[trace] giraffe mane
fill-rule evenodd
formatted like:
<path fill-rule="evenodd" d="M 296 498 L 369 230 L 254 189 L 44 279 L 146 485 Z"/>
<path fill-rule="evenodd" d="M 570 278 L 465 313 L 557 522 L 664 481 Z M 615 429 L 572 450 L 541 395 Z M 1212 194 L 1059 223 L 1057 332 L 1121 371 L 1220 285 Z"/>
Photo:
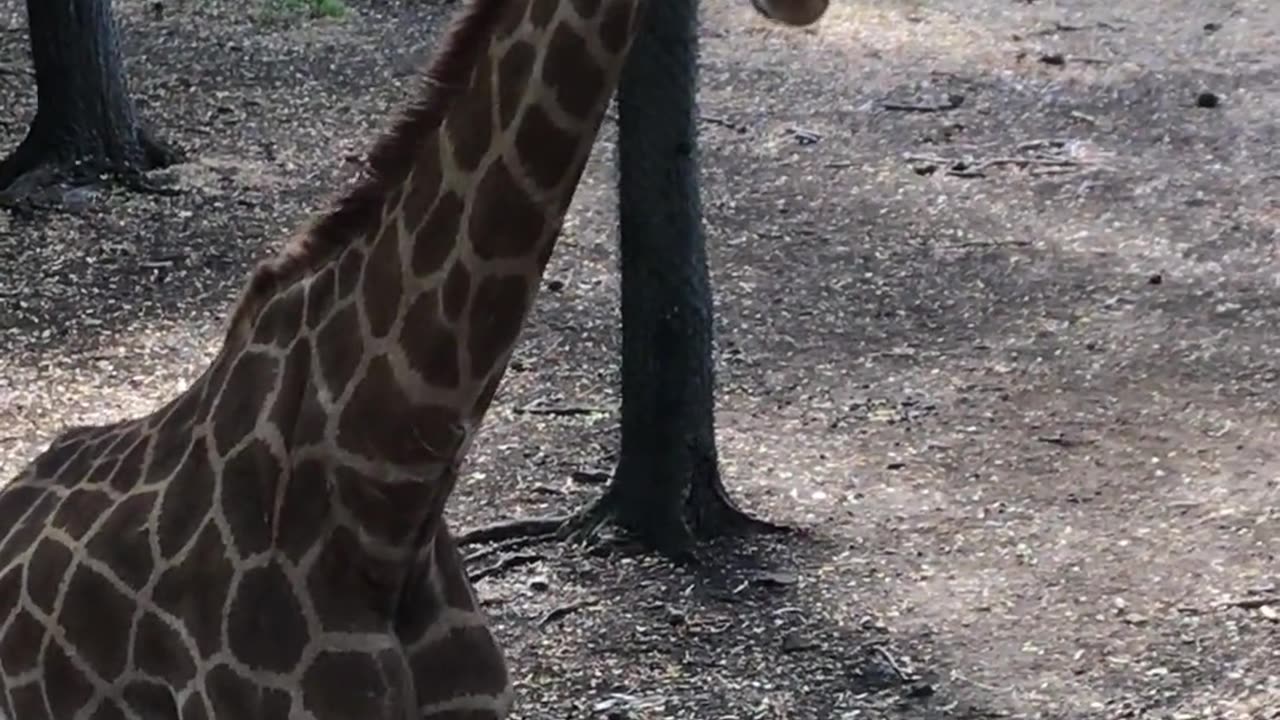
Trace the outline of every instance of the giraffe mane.
<path fill-rule="evenodd" d="M 283 289 L 316 272 L 364 233 L 371 231 L 381 219 L 382 206 L 395 185 L 414 166 L 414 149 L 423 136 L 439 128 L 454 100 L 465 90 L 486 40 L 493 34 L 511 0 L 468 0 L 466 8 L 456 14 L 419 82 L 415 95 L 378 137 L 368 155 L 363 178 L 331 201 L 329 209 L 314 217 L 288 241 L 275 257 L 262 261 L 254 268 L 231 316 L 227 334 L 228 342 L 245 334 L 268 301 Z"/>

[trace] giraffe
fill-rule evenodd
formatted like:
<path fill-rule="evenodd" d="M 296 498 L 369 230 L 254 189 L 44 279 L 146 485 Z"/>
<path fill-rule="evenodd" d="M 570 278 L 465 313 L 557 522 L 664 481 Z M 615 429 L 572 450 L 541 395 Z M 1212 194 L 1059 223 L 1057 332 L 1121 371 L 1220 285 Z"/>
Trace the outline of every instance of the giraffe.
<path fill-rule="evenodd" d="M 509 713 L 514 695 L 503 655 L 472 591 L 442 513 L 462 461 L 507 367 L 647 0 L 472 0 L 458 13 L 428 68 L 422 92 L 372 147 L 366 176 L 298 232 L 277 257 L 255 267 L 230 314 L 221 348 L 189 388 L 144 418 L 64 431 L 0 495 L 0 718 L 11 720 L 125 719 L 130 720 L 499 720 Z M 809 25 L 824 13 L 827 0 L 751 0 L 759 13 L 788 25 Z"/>

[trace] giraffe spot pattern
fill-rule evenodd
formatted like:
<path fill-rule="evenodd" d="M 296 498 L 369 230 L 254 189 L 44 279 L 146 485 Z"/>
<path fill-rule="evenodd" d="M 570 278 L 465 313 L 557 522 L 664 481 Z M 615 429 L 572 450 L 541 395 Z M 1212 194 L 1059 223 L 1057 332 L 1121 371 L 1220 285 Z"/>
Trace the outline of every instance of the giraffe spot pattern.
<path fill-rule="evenodd" d="M 601 23 L 600 39 L 605 50 L 615 55 L 620 55 L 625 51 L 633 33 L 633 24 L 637 21 L 636 12 L 636 4 L 631 2 L 611 2 L 606 11 L 605 16 Z"/>
<path fill-rule="evenodd" d="M 299 332 L 305 298 L 305 290 L 299 285 L 294 285 L 282 290 L 260 313 L 255 323 L 252 343 L 268 345 L 285 345 Z"/>
<path fill-rule="evenodd" d="M 412 466 L 451 460 L 460 438 L 456 429 L 459 418 L 455 410 L 444 406 L 426 404 L 414 405 L 408 403 L 404 392 L 395 379 L 389 361 L 380 354 L 369 363 L 367 372 L 358 382 L 339 419 L 338 439 L 341 447 L 372 459 L 378 459 L 401 466 Z"/>
<path fill-rule="evenodd" d="M 534 29 L 541 30 L 547 28 L 554 17 L 556 8 L 559 4 L 559 0 L 535 0 L 532 5 L 529 12 L 529 22 Z"/>
<path fill-rule="evenodd" d="M 543 190 L 551 190 L 560 185 L 570 171 L 574 170 L 576 164 L 582 164 L 579 154 L 580 137 L 557 126 L 544 109 L 538 106 L 532 106 L 526 109 L 523 121 L 516 134 L 517 155 L 527 176 Z"/>
<path fill-rule="evenodd" d="M 227 620 L 227 636 L 230 649 L 237 659 L 251 668 L 283 673 L 296 666 L 308 641 L 308 629 L 300 603 L 290 582 L 277 562 L 266 566 L 248 570 L 233 591 L 233 598 Z"/>
<path fill-rule="evenodd" d="M 403 565 L 377 560 L 364 551 L 352 530 L 344 526 L 336 526 L 326 540 L 308 576 L 307 581 L 315 610 L 324 629 L 352 632 L 381 632 L 386 628 L 394 610 L 398 585 L 395 581 L 396 572 L 403 572 Z"/>
<path fill-rule="evenodd" d="M 10 689 L 10 694 L 13 700 L 12 717 L 16 718 L 38 720 L 49 720 L 48 707 L 45 701 L 43 688 L 38 684 L 33 683 Z M 0 706 L 4 705 L 2 693 L 0 694 Z"/>
<path fill-rule="evenodd" d="M 148 518 L 158 494 L 153 492 L 130 496 L 115 505 L 109 512 L 99 529 L 88 541 L 85 548 L 89 555 L 109 566 L 118 578 L 135 591 L 142 590 L 154 570 L 154 560 L 151 550 L 151 533 L 148 524 Z"/>
<path fill-rule="evenodd" d="M 187 701 L 184 703 L 181 718 L 183 720 L 208 720 L 208 715 L 207 702 L 205 696 L 198 692 L 188 697 Z"/>
<path fill-rule="evenodd" d="M 134 606 L 133 600 L 120 592 L 104 577 L 82 563 L 76 567 L 67 585 L 58 621 L 64 632 L 67 642 L 104 680 L 112 681 L 125 671 L 128 647 L 128 641 Z"/>
<path fill-rule="evenodd" d="M 330 504 L 329 489 L 324 466 L 317 460 L 307 460 L 297 464 L 286 479 L 274 546 L 278 548 L 292 561 L 300 562 L 302 557 L 311 546 L 329 514 Z"/>
<path fill-rule="evenodd" d="M 45 491 L 35 500 L 31 511 L 14 527 L 9 530 L 9 536 L 0 547 L 0 561 L 7 563 L 19 553 L 32 546 L 40 535 L 49 516 L 55 510 L 58 500 L 57 495 L 51 491 Z"/>
<path fill-rule="evenodd" d="M 38 608 L 46 614 L 51 616 L 55 614 L 59 586 L 66 571 L 73 559 L 71 551 L 62 545 L 46 537 L 41 539 L 35 547 L 27 564 L 26 588 L 29 595 Z M 15 578 L 20 577 L 21 568 L 17 568 L 9 575 Z M 6 602 L 5 607 L 14 606 Z"/>
<path fill-rule="evenodd" d="M 336 301 L 335 272 L 331 269 L 325 269 L 316 274 L 307 284 L 306 291 L 306 303 L 305 324 L 308 329 L 314 331 L 327 315 L 328 311 Z"/>
<path fill-rule="evenodd" d="M 280 480 L 281 466 L 264 441 L 256 440 L 238 451 L 226 461 L 222 473 L 220 498 L 223 512 L 232 535 L 230 539 L 241 556 L 248 556 L 267 550 L 271 539 L 270 520 L 276 492 L 276 485 Z"/>
<path fill-rule="evenodd" d="M 438 293 L 434 290 L 420 294 L 410 306 L 401 335 L 400 341 L 410 364 L 427 384 L 432 386 L 450 388 L 457 386 L 460 380 L 457 338 L 453 330 L 442 325 L 442 311 Z"/>
<path fill-rule="evenodd" d="M 177 473 L 164 489 L 157 521 L 157 540 L 162 557 L 168 559 L 177 554 L 193 537 L 212 502 L 216 482 L 208 454 L 207 440 L 201 435 L 192 442 Z"/>
<path fill-rule="evenodd" d="M 592 59 L 584 38 L 562 22 L 552 32 L 552 36 L 546 49 L 542 67 L 542 83 L 555 91 L 556 99 L 561 108 L 572 116 L 585 121 L 602 101 L 606 79 L 603 69 Z"/>
<path fill-rule="evenodd" d="M 356 305 L 346 305 L 328 320 L 316 338 L 317 358 L 322 377 L 329 392 L 335 397 L 340 396 L 354 376 L 364 353 L 364 344 L 361 338 L 358 311 Z"/>
<path fill-rule="evenodd" d="M 417 688 L 419 704 L 426 705 L 465 695 L 492 695 L 502 692 L 507 682 L 503 656 L 488 628 L 483 626 L 453 628 L 438 640 L 420 649 L 411 658 L 412 672 L 417 679 L 449 678 L 449 682 L 424 682 Z"/>
<path fill-rule="evenodd" d="M 444 129 L 448 134 L 455 162 L 461 170 L 469 172 L 476 169 L 491 145 L 493 132 L 492 112 L 493 106 L 492 68 L 486 55 L 480 55 L 472 72 L 472 81 L 466 92 L 454 102 L 445 120 Z"/>
<path fill-rule="evenodd" d="M 295 340 L 285 359 L 278 385 L 275 401 L 268 415 L 269 422 L 281 432 L 287 449 L 295 445 L 299 439 L 299 431 L 302 425 L 301 413 L 309 390 L 311 376 L 312 346 L 308 338 L 302 337 Z M 309 445 L 310 439 L 305 441 Z M 308 405 L 309 410 L 313 407 Z"/>
<path fill-rule="evenodd" d="M 448 191 L 441 196 L 426 218 L 414 233 L 413 252 L 411 268 L 416 276 L 422 277 L 430 274 L 441 268 L 447 260 L 453 248 L 457 245 L 459 228 L 465 209 L 464 200 L 456 193 Z"/>
<path fill-rule="evenodd" d="M 142 680 L 136 680 L 129 683 L 125 688 L 123 694 L 124 700 L 134 714 L 144 718 L 169 719 L 179 719 L 177 702 L 171 690 L 164 686 L 153 682 Z"/>
<path fill-rule="evenodd" d="M 105 491 L 93 488 L 82 487 L 73 490 L 64 497 L 53 514 L 51 520 L 52 525 L 68 534 L 73 539 L 81 539 L 98 519 L 103 515 L 113 502 L 111 496 Z"/>
<path fill-rule="evenodd" d="M 471 271 L 462 263 L 455 263 L 450 269 L 442 289 L 442 304 L 443 316 L 447 322 L 454 324 L 458 322 L 466 308 L 471 286 Z"/>
<path fill-rule="evenodd" d="M 25 609 L 19 609 L 17 613 L 9 622 L 8 627 L 0 641 L 0 665 L 6 675 L 13 676 L 35 669 L 39 649 L 45 637 L 45 630 L 42 624 Z"/>
<path fill-rule="evenodd" d="M 364 256 L 358 246 L 354 245 L 344 250 L 340 258 L 337 279 L 337 295 L 339 299 L 345 299 L 351 296 L 357 290 L 364 265 Z M 291 335 L 288 339 L 293 339 Z"/>
<path fill-rule="evenodd" d="M 401 260 L 399 246 L 399 223 L 393 220 L 384 224 L 365 265 L 362 290 L 364 312 L 374 337 L 385 337 L 397 318 L 403 290 Z"/>
<path fill-rule="evenodd" d="M 469 583 L 465 582 L 466 574 L 461 557 L 455 543 L 443 531 L 437 538 L 434 547 L 434 560 L 437 565 L 437 571 L 443 580 L 443 599 L 446 605 L 455 609 L 472 612 L 478 608 Z"/>
<path fill-rule="evenodd" d="M 411 231 L 419 226 L 426 214 L 434 204 L 441 190 L 442 178 L 440 164 L 440 149 L 438 136 L 433 136 L 425 140 L 419 152 L 419 162 L 404 192 L 402 208 L 402 218 L 405 228 Z"/>
<path fill-rule="evenodd" d="M 57 640 L 47 645 L 41 663 L 44 670 L 44 682 L 47 688 L 56 688 L 57 692 L 50 692 L 48 699 L 52 715 L 57 718 L 69 718 L 74 716 L 77 709 L 85 706 L 93 695 L 93 687 L 74 665 Z"/>
<path fill-rule="evenodd" d="M 497 104 L 500 127 L 505 131 L 514 121 L 521 104 L 521 99 L 526 92 L 537 60 L 537 50 L 529 41 L 515 41 L 499 61 L 495 100 Z"/>
<path fill-rule="evenodd" d="M 302 685 L 305 708 L 319 720 L 344 720 L 348 718 L 375 718 L 396 716 L 394 709 L 408 706 L 406 699 L 399 697 L 398 689 L 387 682 L 375 658 L 366 653 L 324 652 L 317 656 L 303 676 Z"/>
<path fill-rule="evenodd" d="M 212 433 L 216 452 L 220 455 L 225 455 L 240 441 L 252 432 L 262 408 L 267 390 L 275 383 L 280 363 L 274 358 L 265 354 L 246 352 L 237 359 L 232 368 L 214 414 Z"/>
<path fill-rule="evenodd" d="M 127 720 L 123 710 L 115 700 L 109 699 L 102 700 L 91 716 L 91 720 Z"/>
<path fill-rule="evenodd" d="M 581 18 L 585 20 L 591 20 L 600 11 L 602 2 L 599 0 L 572 0 L 572 6 L 576 14 Z"/>
<path fill-rule="evenodd" d="M 140 618 L 136 632 L 133 663 L 136 668 L 150 675 L 161 679 L 175 687 L 185 687 L 196 675 L 195 660 L 179 633 L 168 625 L 156 613 L 148 612 Z"/>
<path fill-rule="evenodd" d="M 540 206 L 532 200 L 516 180 L 505 161 L 498 160 L 489 167 L 478 184 L 470 211 L 468 230 L 470 241 L 475 254 L 485 261 L 500 258 L 516 258 L 530 256 L 543 234 L 545 217 Z"/>
<path fill-rule="evenodd" d="M 187 629 L 201 655 L 208 656 L 217 652 L 222 646 L 222 613 L 234 569 L 225 555 L 225 542 L 213 521 L 207 521 L 198 535 L 195 543 L 183 561 L 162 573 L 152 593 L 154 600 L 158 606 L 179 620 Z"/>
<path fill-rule="evenodd" d="M 386 543 L 402 547 L 411 542 L 418 531 L 420 523 L 415 513 L 405 512 L 406 508 L 429 507 L 434 496 L 441 494 L 435 486 L 426 482 L 388 482 L 378 478 L 365 475 L 351 468 L 343 466 L 336 469 L 334 476 L 339 500 L 361 526 Z"/>
<path fill-rule="evenodd" d="M 513 346 L 523 323 L 529 300 L 529 283 L 522 275 L 488 276 L 482 279 L 473 297 L 469 322 L 470 331 L 468 348 L 471 358 L 471 373 L 473 378 L 483 378 Z"/>

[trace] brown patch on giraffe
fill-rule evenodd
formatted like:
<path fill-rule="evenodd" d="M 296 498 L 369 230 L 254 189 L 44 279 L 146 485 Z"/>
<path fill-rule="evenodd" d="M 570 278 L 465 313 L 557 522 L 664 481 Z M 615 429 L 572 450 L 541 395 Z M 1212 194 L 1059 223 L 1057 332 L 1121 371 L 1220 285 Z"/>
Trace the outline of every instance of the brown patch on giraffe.
<path fill-rule="evenodd" d="M 177 687 L 186 686 L 196 675 L 195 660 L 181 635 L 154 613 L 148 611 L 139 621 L 135 637 L 133 664 L 139 670 Z"/>
<path fill-rule="evenodd" d="M 411 645 L 426 632 L 434 621 L 438 618 L 443 607 L 425 568 L 418 567 L 415 572 L 419 574 L 407 581 L 400 593 L 395 619 L 395 628 L 397 636 L 405 647 Z"/>
<path fill-rule="evenodd" d="M 266 398 L 266 394 L 275 383 L 280 364 L 276 358 L 260 353 L 246 352 L 238 357 L 231 370 L 214 412 L 212 431 L 214 450 L 223 457 L 241 440 L 252 433 Z"/>
<path fill-rule="evenodd" d="M 141 482 L 148 449 L 153 441 L 152 436 L 145 436 L 139 439 L 119 461 L 110 477 L 109 483 L 113 489 L 121 493 L 129 492 Z M 161 457 L 162 463 L 176 463 L 177 458 L 167 457 Z"/>
<path fill-rule="evenodd" d="M 318 348 L 323 348 L 323 352 L 316 353 L 322 378 L 327 388 L 334 398 L 340 397 L 351 381 L 362 359 L 364 351 L 364 342 L 361 334 L 357 305 L 349 304 L 341 309 L 329 319 L 316 337 L 315 343 Z"/>
<path fill-rule="evenodd" d="M 469 350 L 471 361 L 471 374 L 473 378 L 484 377 L 513 346 L 521 329 L 529 300 L 529 282 L 524 276 L 518 275 L 490 276 L 482 279 L 473 297 L 469 325 Z"/>
<path fill-rule="evenodd" d="M 585 40 L 579 33 L 563 22 L 553 31 L 545 52 L 542 68 L 542 82 L 555 93 L 556 101 L 563 110 L 581 120 L 587 120 L 598 107 L 604 92 L 606 78 L 603 70 L 592 57 Z M 619 3 L 611 6 L 610 12 L 605 21 L 606 26 L 618 8 L 626 5 Z"/>
<path fill-rule="evenodd" d="M 535 0 L 529 10 L 529 23 L 534 29 L 541 30 L 546 29 L 554 18 L 556 9 L 559 4 L 559 0 Z"/>
<path fill-rule="evenodd" d="M 523 120 L 516 134 L 515 143 L 519 160 L 527 177 L 543 190 L 550 190 L 560 186 L 568 172 L 572 170 L 579 155 L 580 137 L 556 125 L 547 112 L 542 107 L 534 105 L 526 109 Z"/>
<path fill-rule="evenodd" d="M 8 533 L 30 510 L 46 490 L 31 485 L 14 485 L 5 488 L 0 494 L 0 533 Z M 0 560 L 8 560 L 4 556 L 0 554 Z"/>
<path fill-rule="evenodd" d="M 247 570 L 235 587 L 227 620 L 227 634 L 229 649 L 238 660 L 253 669 L 284 673 L 294 668 L 301 658 L 309 638 L 307 623 L 294 588 L 277 561 L 266 566 Z"/>
<path fill-rule="evenodd" d="M 544 230 L 545 218 L 542 208 L 531 199 L 515 178 L 505 160 L 498 160 L 491 165 L 477 185 L 470 210 L 468 230 L 470 242 L 476 255 L 485 260 L 500 258 L 524 257 L 532 253 Z"/>
<path fill-rule="evenodd" d="M 181 716 L 182 720 L 208 720 L 208 707 L 206 697 L 198 691 L 189 696 L 184 704 Z"/>
<path fill-rule="evenodd" d="M 362 474 L 351 468 L 343 466 L 337 468 L 334 475 L 338 499 L 357 523 L 373 536 L 391 545 L 403 546 L 411 542 L 421 523 L 415 513 L 405 512 L 407 508 L 429 507 L 432 496 L 439 493 L 433 482 L 390 482 Z"/>
<path fill-rule="evenodd" d="M 135 591 L 141 590 L 151 577 L 155 562 L 151 550 L 151 535 L 148 522 L 148 516 L 157 498 L 157 493 L 146 493 L 129 496 L 113 507 L 99 528 L 85 546 L 90 556 L 103 562 L 123 582 Z"/>
<path fill-rule="evenodd" d="M 286 484 L 278 513 L 278 524 L 273 528 L 275 535 L 273 545 L 279 548 L 291 561 L 300 562 L 303 556 L 321 535 L 329 518 L 330 498 L 325 466 L 317 460 L 307 460 L 295 466 L 286 480 Z"/>
<path fill-rule="evenodd" d="M 482 625 L 453 628 L 437 641 L 418 650 L 411 659 L 414 676 L 422 678 L 449 678 L 450 682 L 431 683 L 417 688 L 419 704 L 426 705 L 442 702 L 454 697 L 469 695 L 496 695 L 506 688 L 506 672 L 501 651 L 488 628 Z"/>
<path fill-rule="evenodd" d="M 441 304 L 444 318 L 448 323 L 456 325 L 466 308 L 471 288 L 471 272 L 464 263 L 454 263 L 450 269 L 442 289 Z"/>
<path fill-rule="evenodd" d="M 41 663 L 44 673 L 44 682 L 47 688 L 57 688 L 57 692 L 48 692 L 48 700 L 53 716 L 57 718 L 69 718 L 77 716 L 77 711 L 88 703 L 93 694 L 93 686 L 74 665 L 62 647 L 60 642 L 55 640 L 46 646 Z"/>
<path fill-rule="evenodd" d="M 8 559 L 12 558 L 32 545 L 40 535 L 48 518 L 53 511 L 58 501 L 57 495 L 51 491 L 46 491 L 39 499 L 35 500 L 30 513 L 15 527 L 10 530 L 10 534 L 0 548 L 0 558 Z"/>
<path fill-rule="evenodd" d="M 512 125 L 522 104 L 521 100 L 528 88 L 538 56 L 537 48 L 530 42 L 521 40 L 513 43 L 499 61 L 498 70 L 498 86 L 495 95 L 500 126 L 504 131 Z"/>
<path fill-rule="evenodd" d="M 157 520 L 157 540 L 162 559 L 169 559 L 178 553 L 193 537 L 200 523 L 212 507 L 216 481 L 208 456 L 207 439 L 202 436 L 196 438 L 191 444 L 179 471 L 164 488 Z"/>
<path fill-rule="evenodd" d="M 446 579 L 442 587 L 443 599 L 447 606 L 460 610 L 473 611 L 478 607 L 469 583 L 462 581 L 467 577 L 463 562 L 455 542 L 445 532 L 436 537 L 433 556 L 440 576 Z"/>
<path fill-rule="evenodd" d="M 364 266 L 364 255 L 358 247 L 350 246 L 342 253 L 336 276 L 337 288 L 337 298 L 342 299 L 349 298 L 357 291 Z"/>
<path fill-rule="evenodd" d="M 255 440 L 227 459 L 222 472 L 219 497 L 222 513 L 226 520 L 231 534 L 230 540 L 242 558 L 267 550 L 270 544 L 273 529 L 269 526 L 282 467 L 265 441 Z"/>
<path fill-rule="evenodd" d="M 58 484 L 65 487 L 78 484 L 87 476 L 94 461 L 99 456 L 93 454 L 90 442 L 86 440 L 82 443 L 74 443 L 66 445 L 56 451 L 50 451 L 64 456 L 55 458 L 46 465 L 43 454 L 36 462 L 36 471 L 39 477 L 52 479 Z M 48 470 L 56 468 L 55 474 L 45 474 Z"/>
<path fill-rule="evenodd" d="M 100 457 L 90 468 L 87 474 L 79 480 L 85 484 L 90 485 L 97 485 L 106 484 L 110 479 L 119 463 L 119 456 L 112 456 L 108 457 Z"/>
<path fill-rule="evenodd" d="M 306 285 L 305 296 L 305 326 L 310 330 L 314 331 L 327 316 L 330 309 L 336 301 L 336 273 L 332 271 L 322 271 L 311 279 Z"/>
<path fill-rule="evenodd" d="M 134 680 L 125 687 L 123 697 L 133 713 L 144 718 L 179 718 L 177 702 L 174 696 L 174 691 L 169 687 L 145 680 Z"/>
<path fill-rule="evenodd" d="M 459 230 L 465 208 L 464 199 L 455 192 L 448 191 L 441 196 L 427 217 L 415 231 L 413 244 L 412 271 L 417 277 L 423 277 L 441 268 L 448 259 L 457 242 Z"/>
<path fill-rule="evenodd" d="M 586 20 L 590 20 L 600 11 L 602 3 L 601 0 L 572 0 L 571 4 L 576 14 L 581 18 Z"/>
<path fill-rule="evenodd" d="M 53 526 L 65 532 L 74 539 L 80 540 L 114 502 L 110 495 L 105 491 L 92 488 L 82 487 L 71 490 L 63 499 L 52 515 L 51 522 Z"/>
<path fill-rule="evenodd" d="M 177 424 L 170 426 L 168 422 L 152 439 L 151 461 L 143 468 L 133 468 L 133 475 L 145 475 L 143 482 L 148 485 L 168 482 L 188 454 L 193 444 L 190 420 L 185 428 Z M 112 486 L 121 489 L 118 483 L 124 479 L 120 476 L 128 471 L 124 470 L 128 463 L 123 463 L 112 478 Z"/>
<path fill-rule="evenodd" d="M 46 537 L 41 539 L 33 550 L 26 569 L 26 589 L 33 602 L 47 615 L 52 616 L 57 613 L 57 598 L 60 585 L 73 559 L 71 551 L 59 543 Z M 6 603 L 6 607 L 14 606 Z"/>
<path fill-rule="evenodd" d="M 639 11 L 635 3 L 615 2 L 610 4 L 601 23 L 599 38 L 605 50 L 615 55 L 620 55 L 626 51 L 634 33 L 633 27 L 637 19 L 636 15 Z"/>
<path fill-rule="evenodd" d="M 82 563 L 76 568 L 67 584 L 58 619 L 68 645 L 106 681 L 111 682 L 124 672 L 127 660 L 130 629 L 135 601 L 121 593 L 104 577 Z"/>
<path fill-rule="evenodd" d="M 123 710 L 115 700 L 108 698 L 100 701 L 98 706 L 90 717 L 90 720 L 128 720 L 125 715 Z"/>
<path fill-rule="evenodd" d="M 377 141 L 368 156 L 367 176 L 335 201 L 331 210 L 295 236 L 276 258 L 262 262 L 254 269 L 231 315 L 227 333 L 229 342 L 241 335 L 263 305 L 276 293 L 319 269 L 350 244 L 376 230 L 386 200 L 409 173 L 417 156 L 415 150 L 438 129 L 473 75 L 472 70 L 488 50 L 487 39 L 520 21 L 520 3 L 472 2 L 459 14 L 445 33 L 425 74 L 419 96 Z"/>
<path fill-rule="evenodd" d="M 268 303 L 259 314 L 254 325 L 253 344 L 274 345 L 286 344 L 299 331 L 303 307 L 305 303 L 305 291 L 298 285 L 283 290 Z"/>
<path fill-rule="evenodd" d="M 445 120 L 444 131 L 447 135 L 454 159 L 460 169 L 469 172 L 477 169 L 492 143 L 493 129 L 493 68 L 487 54 L 481 54 L 477 59 L 472 74 L 471 83 L 465 94 L 458 98 Z"/>
<path fill-rule="evenodd" d="M 19 608 L 16 615 L 8 622 L 8 626 L 0 640 L 0 665 L 7 676 L 14 676 L 24 673 L 37 667 L 37 654 L 32 651 L 40 646 L 45 636 L 45 627 L 25 609 Z"/>
<path fill-rule="evenodd" d="M 311 378 L 312 347 L 310 341 L 304 336 L 296 339 L 286 356 L 278 383 L 275 401 L 268 415 L 268 421 L 280 431 L 287 450 L 296 446 L 300 438 L 298 436 L 303 424 L 300 414 L 309 390 Z"/>
<path fill-rule="evenodd" d="M 409 308 L 401 334 L 400 341 L 411 366 L 428 385 L 449 388 L 456 387 L 460 381 L 460 369 L 458 355 L 458 342 L 454 331 L 441 324 L 441 305 L 439 292 L 432 290 L 420 294 Z"/>
<path fill-rule="evenodd" d="M 174 566 L 162 574 L 152 592 L 152 596 L 158 606 L 177 618 L 186 628 L 202 656 L 210 656 L 221 648 L 222 613 L 228 589 L 231 583 L 234 569 L 225 556 L 225 544 L 218 529 L 212 521 L 207 521 L 199 534 L 195 544 L 180 565 Z"/>
<path fill-rule="evenodd" d="M 362 284 L 363 309 L 374 337 L 379 338 L 386 336 L 398 316 L 403 291 L 402 280 L 402 265 L 399 247 L 399 223 L 393 221 L 387 223 L 378 237 L 366 263 Z"/>
<path fill-rule="evenodd" d="M 263 712 L 263 690 L 251 681 L 240 676 L 227 665 L 217 665 L 210 670 L 205 677 L 205 689 L 211 701 L 213 716 L 217 718 L 250 718 L 267 717 Z"/>
<path fill-rule="evenodd" d="M 37 720 L 49 720 L 48 707 L 45 700 L 43 688 L 38 683 L 32 683 L 13 688 L 9 691 L 13 702 L 12 713 L 13 717 L 17 718 Z M 4 702 L 0 696 L 0 708 Z"/>
<path fill-rule="evenodd" d="M 305 672 L 302 679 L 303 706 L 319 719 L 400 717 L 398 710 L 409 706 L 407 699 L 401 696 L 402 689 L 387 683 L 376 657 L 368 653 L 326 651 L 318 655 Z"/>
<path fill-rule="evenodd" d="M 314 607 L 323 629 L 353 632 L 382 632 L 392 617 L 400 583 L 395 578 L 403 575 L 406 565 L 373 558 L 361 547 L 353 529 L 337 525 L 328 537 L 307 578 Z"/>
<path fill-rule="evenodd" d="M 430 209 L 435 205 L 442 188 L 442 169 L 440 165 L 440 140 L 436 135 L 423 140 L 423 145 L 418 152 L 418 165 L 414 168 L 412 176 L 405 182 L 402 221 L 407 231 L 414 232 Z M 394 221 L 389 218 L 386 222 Z"/>
<path fill-rule="evenodd" d="M 457 428 L 459 417 L 455 409 L 440 405 L 406 403 L 405 393 L 396 380 L 387 357 L 380 355 L 370 363 L 366 373 L 359 381 L 339 419 L 338 440 L 341 447 L 371 459 L 377 459 L 403 466 L 416 466 L 450 461 L 461 439 Z"/>

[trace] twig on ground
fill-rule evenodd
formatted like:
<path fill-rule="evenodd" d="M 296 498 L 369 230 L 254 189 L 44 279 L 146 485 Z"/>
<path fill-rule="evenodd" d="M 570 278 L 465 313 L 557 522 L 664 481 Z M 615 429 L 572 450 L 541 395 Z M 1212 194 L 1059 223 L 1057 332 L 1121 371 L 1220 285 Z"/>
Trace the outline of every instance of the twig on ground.
<path fill-rule="evenodd" d="M 1268 605 L 1280 605 L 1280 595 L 1258 595 L 1248 597 L 1225 600 L 1215 604 L 1215 607 L 1222 608 L 1233 607 L 1248 610 L 1255 610 Z"/>
<path fill-rule="evenodd" d="M 538 622 L 538 627 L 544 627 L 565 617 L 575 612 L 597 604 L 599 600 L 591 599 L 571 603 L 554 608 L 547 612 Z"/>
<path fill-rule="evenodd" d="M 902 682 L 907 683 L 915 682 L 919 678 L 914 675 L 904 670 L 891 653 L 883 645 L 871 645 L 872 651 L 878 654 L 889 666 Z"/>
<path fill-rule="evenodd" d="M 1088 438 L 1075 438 L 1058 435 L 1045 435 L 1036 437 L 1037 441 L 1055 445 L 1066 448 L 1078 447 L 1097 443 L 1099 440 Z"/>
<path fill-rule="evenodd" d="M 455 540 L 459 547 L 471 544 L 500 541 L 533 536 L 554 536 L 572 516 L 555 516 L 549 517 L 520 519 L 500 522 L 461 533 Z"/>
<path fill-rule="evenodd" d="M 464 563 L 469 564 L 488 556 L 499 553 L 519 549 L 531 545 L 537 544 L 555 539 L 555 533 L 538 534 L 511 538 L 497 543 L 487 548 L 472 553 L 464 558 Z"/>
<path fill-rule="evenodd" d="M 888 111 L 930 113 L 951 111 L 959 108 L 965 103 L 965 95 L 952 93 L 948 95 L 945 101 L 932 103 L 904 102 L 886 100 L 881 102 L 881 108 Z"/>
<path fill-rule="evenodd" d="M 1005 241 L 976 241 L 940 244 L 933 246 L 938 249 L 961 249 L 985 247 L 1028 247 L 1032 245 L 1031 241 L 1025 240 L 1009 240 Z"/>
<path fill-rule="evenodd" d="M 544 556 L 537 554 L 520 554 L 507 557 L 494 564 L 468 574 L 468 579 L 473 582 L 502 573 L 513 568 L 545 560 Z"/>
<path fill-rule="evenodd" d="M 560 406 L 531 404 L 522 407 L 518 407 L 513 410 L 517 414 L 560 416 L 572 416 L 609 413 L 612 409 L 605 407 L 566 405 Z"/>
<path fill-rule="evenodd" d="M 707 115 L 702 115 L 699 119 L 704 122 L 729 129 L 739 133 L 744 133 L 749 130 L 746 126 L 731 120 L 715 116 Z"/>

